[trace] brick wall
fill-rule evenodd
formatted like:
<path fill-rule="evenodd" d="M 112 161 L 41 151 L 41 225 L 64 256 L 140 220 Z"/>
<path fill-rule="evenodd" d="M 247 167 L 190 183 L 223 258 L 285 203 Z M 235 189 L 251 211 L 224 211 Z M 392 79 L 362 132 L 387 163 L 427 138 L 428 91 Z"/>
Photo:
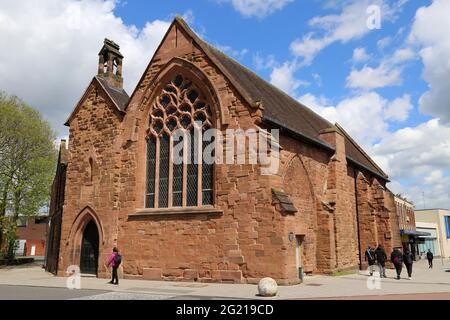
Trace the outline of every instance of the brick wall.
<path fill-rule="evenodd" d="M 28 222 L 26 227 L 17 227 L 17 239 L 26 240 L 26 254 L 27 256 L 31 255 L 31 250 L 32 246 L 36 246 L 35 256 L 45 256 L 45 246 L 47 230 L 48 223 L 43 223 L 35 224 L 35 218 L 29 218 Z"/>

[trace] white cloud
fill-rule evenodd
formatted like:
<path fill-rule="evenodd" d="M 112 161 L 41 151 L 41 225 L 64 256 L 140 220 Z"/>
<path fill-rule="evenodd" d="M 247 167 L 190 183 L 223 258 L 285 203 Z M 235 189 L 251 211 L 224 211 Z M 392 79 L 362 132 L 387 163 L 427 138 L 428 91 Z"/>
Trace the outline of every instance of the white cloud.
<path fill-rule="evenodd" d="M 288 4 L 295 0 L 216 0 L 220 3 L 231 2 L 236 11 L 237 11 L 246 17 L 252 17 L 263 18 L 283 8 Z"/>
<path fill-rule="evenodd" d="M 322 76 L 321 78 L 320 74 L 316 73 L 313 73 L 312 76 L 317 86 L 320 87 L 322 86 Z"/>
<path fill-rule="evenodd" d="M 217 44 L 216 47 L 223 52 L 228 55 L 238 60 L 242 60 L 247 54 L 249 51 L 249 50 L 245 48 L 240 50 L 232 48 L 232 47 L 227 45 L 223 45 Z"/>
<path fill-rule="evenodd" d="M 347 43 L 352 40 L 359 39 L 372 31 L 368 28 L 367 23 L 369 16 L 367 13 L 367 8 L 372 5 L 377 5 L 381 8 L 382 16 L 382 22 L 395 20 L 398 13 L 406 1 L 399 1 L 391 6 L 384 0 L 350 0 L 348 1 L 341 1 L 343 5 L 342 11 L 338 14 L 334 14 L 314 17 L 309 22 L 310 26 L 319 30 L 322 35 L 317 36 L 317 33 L 308 33 L 303 38 L 295 40 L 291 45 L 291 50 L 293 54 L 303 59 L 303 64 L 309 65 L 321 50 L 335 42 Z M 333 8 L 337 7 L 338 3 L 333 3 Z"/>
<path fill-rule="evenodd" d="M 392 187 L 395 192 L 401 192 L 414 201 L 422 208 L 422 195 L 425 193 L 426 202 L 425 206 L 432 207 L 450 207 L 450 179 L 446 173 L 450 165 L 450 128 L 442 123 L 438 119 L 434 119 L 413 127 L 407 127 L 388 134 L 378 143 L 369 149 L 369 153 L 373 155 L 374 160 L 382 166 L 390 175 L 394 182 Z"/>
<path fill-rule="evenodd" d="M 440 182 L 444 179 L 444 174 L 442 170 L 433 170 L 426 178 L 425 176 L 424 182 L 429 185 L 436 184 Z"/>
<path fill-rule="evenodd" d="M 306 94 L 299 98 L 300 101 L 330 121 L 340 123 L 388 175 L 392 181 L 389 186 L 395 193 L 401 193 L 418 204 L 422 204 L 422 197 L 425 192 L 426 206 L 437 207 L 450 207 L 450 178 L 447 171 L 450 166 L 450 127 L 443 124 L 437 119 L 430 120 L 415 127 L 406 127 L 393 132 L 389 131 L 389 122 L 394 121 L 402 121 L 408 117 L 408 113 L 412 108 L 409 94 L 390 101 L 387 100 L 375 92 L 367 92 L 346 99 L 333 106 L 331 102 L 322 96 L 317 97 L 311 94 Z"/>
<path fill-rule="evenodd" d="M 66 131 L 62 125 L 78 100 L 91 79 L 97 73 L 98 53 L 106 36 L 121 45 L 121 51 L 125 57 L 124 64 L 125 88 L 131 93 L 171 22 L 158 20 L 147 23 L 143 29 L 139 29 L 134 26 L 126 24 L 113 13 L 117 2 L 113 0 L 61 0 L 57 1 L 30 0 L 28 1 L 3 1 L 0 13 L 0 43 L 7 44 L 0 52 L 0 74 L 9 76 L 0 76 L 0 88 L 12 94 L 16 94 L 40 110 L 51 122 L 60 135 Z"/>
<path fill-rule="evenodd" d="M 398 68 L 391 68 L 385 64 L 381 64 L 376 68 L 365 66 L 360 70 L 353 69 L 350 74 L 347 78 L 347 87 L 352 88 L 359 89 L 368 90 L 385 87 L 387 86 L 398 85 L 402 83 L 401 74 L 401 70 Z"/>
<path fill-rule="evenodd" d="M 402 84 L 402 73 L 403 65 L 408 61 L 415 58 L 415 52 L 409 47 L 396 49 L 392 55 L 384 57 L 376 68 L 365 65 L 361 70 L 353 69 L 347 79 L 347 87 L 355 89 L 369 90 Z M 354 50 L 353 57 L 354 62 L 362 61 L 369 58 L 364 49 L 358 48 Z"/>
<path fill-rule="evenodd" d="M 392 43 L 392 38 L 390 37 L 385 37 L 377 41 L 377 46 L 379 50 L 383 50 Z"/>
<path fill-rule="evenodd" d="M 409 114 L 412 109 L 413 109 L 413 105 L 411 103 L 411 96 L 407 94 L 406 93 L 403 97 L 399 98 L 397 98 L 391 102 L 389 106 L 385 109 L 384 113 L 385 119 L 389 120 L 398 121 L 405 121 L 409 118 Z"/>
<path fill-rule="evenodd" d="M 270 76 L 270 82 L 274 85 L 288 94 L 295 95 L 295 91 L 301 86 L 308 86 L 309 84 L 308 82 L 296 79 L 294 75 L 298 68 L 295 63 L 289 63 L 287 62 L 282 65 L 278 67 L 274 67 Z"/>
<path fill-rule="evenodd" d="M 420 98 L 420 108 L 422 112 L 439 118 L 446 123 L 450 123 L 450 52 L 450 34 L 446 31 L 450 29 L 450 21 L 449 17 L 450 7 L 450 1 L 446 0 L 435 0 L 430 6 L 421 8 L 417 11 L 415 19 L 409 39 L 412 44 L 419 46 L 420 50 L 420 55 L 424 65 L 423 77 L 429 86 L 429 90 Z"/>
<path fill-rule="evenodd" d="M 322 50 L 327 46 L 333 42 L 333 40 L 331 37 L 321 38 L 314 38 L 312 33 L 305 35 L 302 39 L 298 39 L 291 43 L 290 49 L 295 56 L 302 57 L 304 65 L 309 65 L 318 53 Z"/>
<path fill-rule="evenodd" d="M 395 64 L 403 63 L 404 62 L 414 59 L 416 55 L 414 51 L 410 48 L 401 48 L 396 50 L 390 59 L 390 63 Z"/>
<path fill-rule="evenodd" d="M 353 56 L 352 59 L 354 63 L 358 63 L 365 62 L 370 59 L 370 55 L 367 53 L 365 48 L 358 47 L 360 48 L 355 48 L 353 52 Z"/>
<path fill-rule="evenodd" d="M 409 95 L 405 95 L 392 101 L 387 100 L 377 93 L 373 92 L 362 93 L 345 99 L 334 106 L 324 96 L 318 97 L 308 93 L 300 97 L 298 100 L 331 122 L 340 124 L 363 146 L 367 148 L 371 147 L 374 143 L 388 134 L 389 122 L 396 121 L 403 121 L 407 119 L 412 108 Z M 368 123 L 370 123 L 370 129 L 368 129 Z"/>
<path fill-rule="evenodd" d="M 274 55 L 268 55 L 267 57 L 263 57 L 262 58 L 261 53 L 257 52 L 253 57 L 253 63 L 255 66 L 257 70 L 271 69 L 271 68 L 275 67 L 277 63 Z"/>

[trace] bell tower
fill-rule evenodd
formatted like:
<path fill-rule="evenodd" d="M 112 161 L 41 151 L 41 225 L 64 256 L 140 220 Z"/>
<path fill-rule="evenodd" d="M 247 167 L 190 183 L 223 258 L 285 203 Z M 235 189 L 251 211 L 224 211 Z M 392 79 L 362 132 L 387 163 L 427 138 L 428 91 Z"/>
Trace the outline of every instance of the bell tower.
<path fill-rule="evenodd" d="M 103 47 L 100 51 L 99 56 L 98 76 L 106 80 L 110 86 L 121 89 L 123 88 L 122 63 L 124 58 L 120 51 L 119 45 L 109 39 L 105 39 Z"/>

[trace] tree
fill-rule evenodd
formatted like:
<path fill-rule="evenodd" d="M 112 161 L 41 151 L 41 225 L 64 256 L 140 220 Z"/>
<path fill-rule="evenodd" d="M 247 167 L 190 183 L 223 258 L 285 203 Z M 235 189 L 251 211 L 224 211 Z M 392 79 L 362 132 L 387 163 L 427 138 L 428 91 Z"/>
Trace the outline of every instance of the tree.
<path fill-rule="evenodd" d="M 2 244 L 3 236 L 8 235 L 7 247 L 10 247 L 16 224 L 19 216 L 35 216 L 44 205 L 48 203 L 53 172 L 56 155 L 56 150 L 54 144 L 55 136 L 48 122 L 42 118 L 41 114 L 16 97 L 13 97 L 0 93 L 0 249 Z"/>

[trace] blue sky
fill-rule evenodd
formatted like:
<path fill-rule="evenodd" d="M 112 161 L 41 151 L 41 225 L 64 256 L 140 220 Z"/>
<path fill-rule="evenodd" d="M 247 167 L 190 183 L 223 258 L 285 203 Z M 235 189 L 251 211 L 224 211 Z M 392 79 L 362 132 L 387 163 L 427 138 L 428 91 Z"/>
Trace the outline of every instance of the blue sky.
<path fill-rule="evenodd" d="M 443 30 L 450 30 L 450 0 L 208 0 L 186 1 L 176 0 L 154 1 L 131 0 L 125 1 L 103 0 L 32 0 L 16 2 L 0 0 L 0 42 L 9 44 L 9 51 L 0 52 L 0 72 L 9 76 L 0 78 L 0 89 L 19 96 L 42 111 L 60 137 L 67 136 L 67 129 L 62 125 L 96 71 L 97 54 L 104 37 L 111 38 L 120 44 L 125 57 L 124 72 L 126 90 L 132 91 L 174 16 L 181 14 L 200 36 L 329 120 L 343 125 L 392 178 L 390 188 L 395 192 L 400 192 L 416 202 L 419 208 L 423 207 L 423 192 L 426 207 L 450 207 L 450 36 Z M 374 5 L 381 10 L 381 28 L 370 30 L 366 21 L 372 16 L 366 10 Z M 23 73 L 28 76 L 24 83 Z"/>

